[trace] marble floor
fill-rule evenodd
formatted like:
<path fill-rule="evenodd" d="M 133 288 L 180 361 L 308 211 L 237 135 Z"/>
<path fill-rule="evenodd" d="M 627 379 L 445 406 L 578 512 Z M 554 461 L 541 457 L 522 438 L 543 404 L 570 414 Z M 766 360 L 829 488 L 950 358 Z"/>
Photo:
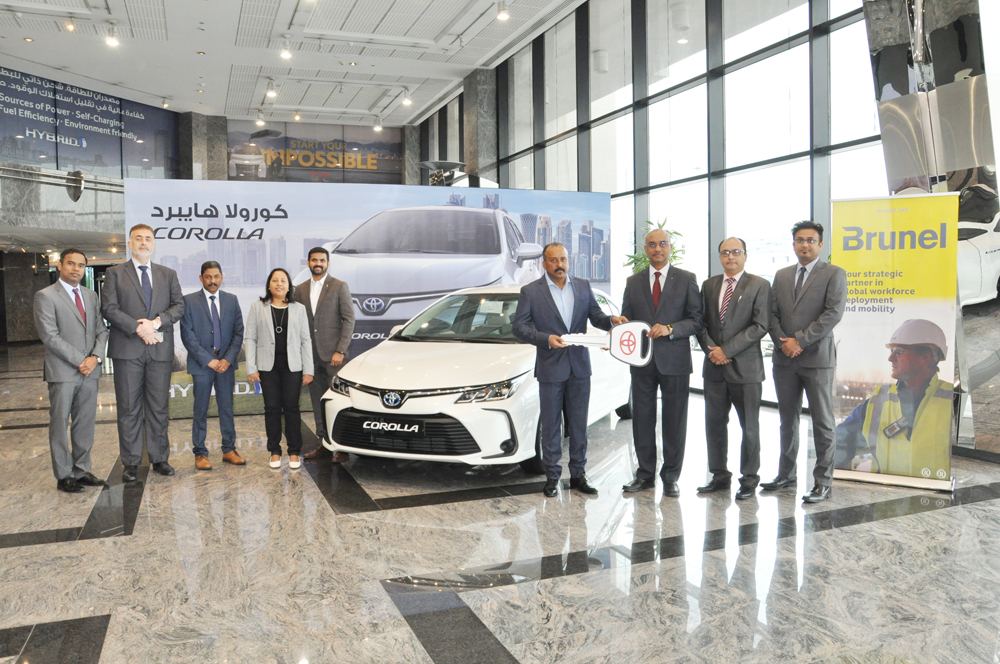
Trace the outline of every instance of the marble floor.
<path fill-rule="evenodd" d="M 731 662 L 1000 662 L 1000 467 L 958 457 L 953 462 L 959 488 L 953 495 L 836 481 L 831 501 L 803 508 L 798 496 L 812 486 L 808 419 L 803 420 L 798 487 L 736 504 L 730 494 L 699 498 L 694 489 L 706 479 L 703 401 L 692 394 L 681 498 L 664 498 L 659 489 L 626 499 L 619 488 L 634 472 L 630 422 L 608 417 L 591 426 L 588 473 L 601 492 L 593 500 L 565 489 L 553 500 L 541 496 L 541 479 L 513 466 L 483 468 L 353 457 L 345 466 L 308 463 L 299 471 L 268 469 L 261 416 L 237 417 L 238 450 L 250 461 L 245 468 L 222 465 L 217 421 L 209 420 L 209 444 L 215 470 L 196 473 L 190 450 L 190 419 L 170 422 L 175 477 L 160 477 L 143 467 L 138 484 L 122 485 L 111 380 L 102 378 L 93 467 L 112 487 L 73 495 L 57 492 L 49 461 L 40 347 L 0 351 L 0 595 L 0 664 L 225 663 L 432 662 L 436 663 Z M 777 413 L 763 410 L 763 479 L 774 477 L 777 460 Z M 730 469 L 738 467 L 739 427 L 732 426 Z"/>

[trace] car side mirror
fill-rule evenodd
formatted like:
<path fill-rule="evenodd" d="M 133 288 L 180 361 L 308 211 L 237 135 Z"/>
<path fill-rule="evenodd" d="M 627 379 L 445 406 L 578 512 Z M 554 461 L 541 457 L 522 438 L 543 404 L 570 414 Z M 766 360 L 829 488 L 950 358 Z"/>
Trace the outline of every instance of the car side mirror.
<path fill-rule="evenodd" d="M 397 333 L 403 329 L 404 325 L 397 325 L 391 328 L 389 336 L 391 337 L 396 335 Z"/>
<path fill-rule="evenodd" d="M 517 262 L 519 266 L 526 260 L 532 260 L 542 257 L 543 253 L 543 249 L 540 245 L 533 243 L 523 243 L 518 246 L 515 254 Z"/>

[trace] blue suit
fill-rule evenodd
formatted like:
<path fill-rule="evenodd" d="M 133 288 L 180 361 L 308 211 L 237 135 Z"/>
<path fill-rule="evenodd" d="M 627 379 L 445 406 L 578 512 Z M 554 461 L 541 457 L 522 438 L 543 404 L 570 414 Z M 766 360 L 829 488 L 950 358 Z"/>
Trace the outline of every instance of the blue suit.
<path fill-rule="evenodd" d="M 195 456 L 208 456 L 205 444 L 208 410 L 212 388 L 215 388 L 222 438 L 223 454 L 235 450 L 235 429 L 233 417 L 233 396 L 238 356 L 243 344 L 244 330 L 243 316 L 237 297 L 219 290 L 217 303 L 221 334 L 219 348 L 215 348 L 212 315 L 203 289 L 184 296 L 185 304 L 184 316 L 181 321 L 181 340 L 188 352 L 187 369 L 192 376 L 194 387 L 194 408 L 192 426 L 192 445 Z M 230 365 L 226 372 L 220 374 L 207 366 L 214 359 L 226 359 Z"/>
<path fill-rule="evenodd" d="M 569 330 L 562 319 L 545 276 L 522 287 L 513 324 L 513 334 L 521 340 L 536 346 L 535 376 L 539 384 L 542 459 L 547 479 L 560 479 L 562 469 L 559 463 L 561 456 L 560 426 L 564 412 L 570 440 L 570 473 L 573 478 L 582 477 L 585 472 L 591 367 L 589 349 L 580 345 L 561 349 L 551 348 L 548 341 L 550 335 L 587 332 L 587 320 L 600 329 L 611 330 L 611 318 L 601 310 L 587 280 L 570 276 L 574 293 L 574 305 Z"/>

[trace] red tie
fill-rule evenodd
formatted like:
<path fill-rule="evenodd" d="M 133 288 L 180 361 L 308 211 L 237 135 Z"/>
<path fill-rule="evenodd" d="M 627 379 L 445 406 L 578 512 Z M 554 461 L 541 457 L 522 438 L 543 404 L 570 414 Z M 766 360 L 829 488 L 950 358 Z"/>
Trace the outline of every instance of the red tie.
<path fill-rule="evenodd" d="M 660 280 L 661 272 L 654 272 L 655 281 L 652 292 L 653 301 L 654 305 L 654 309 L 658 308 L 658 305 L 661 293 L 661 289 Z"/>
<path fill-rule="evenodd" d="M 75 302 L 81 316 L 85 325 L 87 321 L 86 316 L 86 312 L 78 288 L 74 288 Z"/>

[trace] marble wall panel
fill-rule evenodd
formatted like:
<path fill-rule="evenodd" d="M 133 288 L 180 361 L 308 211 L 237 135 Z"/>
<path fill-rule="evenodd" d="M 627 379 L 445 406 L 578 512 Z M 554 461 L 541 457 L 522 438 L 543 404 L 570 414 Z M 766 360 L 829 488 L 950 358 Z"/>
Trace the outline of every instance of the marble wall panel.
<path fill-rule="evenodd" d="M 494 181 L 498 180 L 498 149 L 496 83 L 496 71 L 491 69 L 477 69 L 464 79 L 464 160 L 466 164 L 466 172 Z"/>
<path fill-rule="evenodd" d="M 39 272 L 32 268 L 33 263 L 37 265 L 38 255 L 27 253 L 6 253 L 3 258 L 3 296 L 5 301 L 7 342 L 13 342 L 37 340 L 38 336 L 33 317 L 33 304 L 34 294 L 50 284 L 48 269 Z"/>
<path fill-rule="evenodd" d="M 419 164 L 420 160 L 420 130 L 419 126 L 403 126 L 404 146 L 404 184 L 413 185 L 417 185 L 421 184 L 421 173 Z"/>
<path fill-rule="evenodd" d="M 206 127 L 206 138 L 207 180 L 228 180 L 228 124 L 226 116 L 207 116 Z"/>
<path fill-rule="evenodd" d="M 120 232 L 124 225 L 124 193 L 119 191 L 99 191 L 85 187 L 78 201 L 72 201 L 66 186 L 33 181 L 18 178 L 2 177 L 0 181 L 0 237 L 5 226 L 100 232 Z M 43 171 L 15 164 L 0 163 L 0 166 L 8 166 L 25 171 Z"/>

